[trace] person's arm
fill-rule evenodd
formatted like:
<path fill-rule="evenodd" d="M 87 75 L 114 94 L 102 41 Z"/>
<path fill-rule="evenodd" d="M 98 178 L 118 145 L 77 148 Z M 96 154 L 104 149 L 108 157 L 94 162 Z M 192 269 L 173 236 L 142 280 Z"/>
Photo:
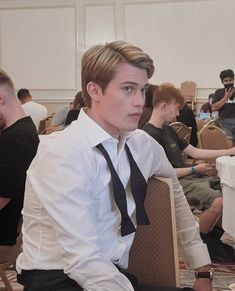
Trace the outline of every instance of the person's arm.
<path fill-rule="evenodd" d="M 1 210 L 6 207 L 8 203 L 9 203 L 11 199 L 10 198 L 0 197 L 0 210 Z"/>
<path fill-rule="evenodd" d="M 64 263 L 64 271 L 67 275 L 78 283 L 84 290 L 93 291 L 101 290 L 124 291 L 133 291 L 133 287 L 129 281 L 102 252 L 99 230 L 98 218 L 100 210 L 97 206 L 102 198 L 108 204 L 109 195 L 101 189 L 97 189 L 96 180 L 96 174 L 98 170 L 94 153 L 80 150 L 75 145 L 73 151 L 70 150 L 71 145 L 58 145 L 58 147 L 52 149 L 34 163 L 34 167 L 28 172 L 28 180 L 50 218 L 52 226 L 56 234 L 56 238 L 61 249 L 62 256 Z M 107 195 L 106 199 L 103 198 Z"/>
<path fill-rule="evenodd" d="M 228 88 L 230 89 L 225 89 L 225 92 L 223 98 L 222 98 L 218 101 L 212 104 L 212 111 L 218 111 L 228 100 L 232 95 L 234 91 L 235 92 L 234 88 Z M 213 97 L 216 98 L 216 96 Z"/>
<path fill-rule="evenodd" d="M 162 147 L 157 143 L 153 140 L 152 144 L 151 157 L 148 157 L 153 160 L 154 166 L 153 174 L 160 176 L 167 177 L 171 177 L 173 180 L 174 200 L 175 204 L 176 220 L 177 232 L 179 244 L 180 247 L 185 260 L 191 268 L 196 269 L 207 265 L 211 263 L 209 254 L 206 245 L 203 243 L 199 234 L 199 228 L 198 224 L 195 220 L 188 203 L 183 192 L 183 190 L 179 182 L 175 171 L 169 162 Z"/>
<path fill-rule="evenodd" d="M 202 149 L 196 148 L 189 144 L 183 151 L 185 153 L 195 159 L 205 159 L 216 158 L 221 156 L 230 155 L 235 155 L 235 147 L 228 149 L 220 150 L 216 150 Z"/>
<path fill-rule="evenodd" d="M 195 166 L 188 167 L 182 168 L 175 168 L 176 173 L 178 178 L 184 177 L 189 175 L 197 173 L 200 174 L 207 174 L 209 170 L 211 170 L 214 168 L 209 164 L 205 163 L 201 163 Z"/>

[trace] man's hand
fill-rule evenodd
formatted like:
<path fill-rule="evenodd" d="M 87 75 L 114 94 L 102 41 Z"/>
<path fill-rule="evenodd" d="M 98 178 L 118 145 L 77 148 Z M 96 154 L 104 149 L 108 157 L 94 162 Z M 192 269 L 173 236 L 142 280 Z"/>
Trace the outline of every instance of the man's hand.
<path fill-rule="evenodd" d="M 201 278 L 199 279 L 197 279 L 194 284 L 193 288 L 197 291 L 210 291 L 214 290 L 212 288 L 212 280 L 205 278 L 207 279 Z"/>
<path fill-rule="evenodd" d="M 203 174 L 208 174 L 206 173 L 214 168 L 209 164 L 207 163 L 201 163 L 199 164 L 196 166 L 195 165 L 195 169 L 196 173 Z M 235 147 L 234 150 L 235 152 Z"/>
<path fill-rule="evenodd" d="M 235 91 L 235 88 L 230 88 L 226 89 L 225 87 L 225 93 L 224 98 L 226 103 Z"/>

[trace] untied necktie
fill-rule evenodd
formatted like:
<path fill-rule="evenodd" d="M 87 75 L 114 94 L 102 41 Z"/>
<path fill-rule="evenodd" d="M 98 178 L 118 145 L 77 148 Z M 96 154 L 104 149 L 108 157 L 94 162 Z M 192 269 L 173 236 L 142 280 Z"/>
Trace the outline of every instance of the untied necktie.
<path fill-rule="evenodd" d="M 133 197 L 135 202 L 136 208 L 136 220 L 138 225 L 146 225 L 150 224 L 149 220 L 144 208 L 144 202 L 146 194 L 147 188 L 147 183 L 133 157 L 127 144 L 125 145 L 126 152 L 129 160 L 130 166 L 130 184 Z M 107 152 L 101 143 L 96 146 L 103 155 L 107 163 L 110 170 L 112 183 L 113 187 L 114 198 L 117 206 L 121 214 L 121 235 L 124 236 L 136 231 L 135 227 L 128 214 L 127 208 L 127 204 L 126 193 L 123 185 L 117 173 Z"/>

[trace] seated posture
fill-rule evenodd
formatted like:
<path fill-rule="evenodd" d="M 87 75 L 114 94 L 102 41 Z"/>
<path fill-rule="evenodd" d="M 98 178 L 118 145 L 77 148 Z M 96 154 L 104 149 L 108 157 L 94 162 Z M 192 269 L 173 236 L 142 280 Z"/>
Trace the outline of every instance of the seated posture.
<path fill-rule="evenodd" d="M 224 150 L 208 150 L 196 148 L 179 138 L 175 131 L 168 125 L 179 114 L 179 110 L 184 101 L 181 92 L 174 87 L 161 85 L 155 92 L 153 100 L 153 112 L 149 122 L 143 129 L 153 137 L 156 141 L 162 145 L 170 162 L 175 169 L 178 177 L 190 206 L 201 210 L 199 225 L 202 238 L 207 243 L 208 249 L 212 259 L 220 260 L 224 261 L 235 260 L 234 251 L 232 247 L 222 243 L 220 239 L 222 235 L 223 231 L 221 227 L 216 225 L 220 220 L 222 212 L 222 195 L 218 178 L 213 178 L 206 175 L 206 173 L 213 168 L 209 164 L 203 163 L 197 165 L 193 167 L 189 167 L 185 166 L 182 157 L 182 151 L 195 159 L 214 158 L 225 155 L 235 154 L 235 148 Z"/>
<path fill-rule="evenodd" d="M 144 208 L 144 201 L 146 190 L 146 181 L 153 175 L 172 177 L 173 181 L 178 237 L 185 259 L 191 267 L 208 273 L 209 254 L 199 235 L 198 228 L 173 168 L 170 164 L 161 146 L 144 131 L 136 129 L 145 101 L 145 91 L 148 85 L 148 79 L 154 74 L 153 60 L 139 48 L 121 41 L 116 41 L 91 47 L 82 57 L 82 89 L 87 107 L 81 109 L 78 119 L 60 133 L 46 136 L 40 143 L 38 152 L 27 174 L 25 201 L 23 209 L 23 251 L 17 259 L 18 281 L 29 291 L 44 290 L 77 291 L 81 290 L 94 291 L 131 291 L 138 290 L 138 282 L 131 276 L 119 270 L 128 266 L 129 251 L 133 241 L 137 225 L 149 225 L 149 220 Z M 212 291 L 212 284 L 210 278 L 196 280 L 194 286 L 197 291 Z"/>
<path fill-rule="evenodd" d="M 3 262 L 6 254 L 6 248 L 1 250 L 1 246 L 11 246 L 15 244 L 18 235 L 17 228 L 21 216 L 21 212 L 23 205 L 24 192 L 25 186 L 26 172 L 30 164 L 36 153 L 39 141 L 37 132 L 34 124 L 31 118 L 26 115 L 19 102 L 16 96 L 14 86 L 11 79 L 4 71 L 0 70 L 0 127 L 1 125 L 0 132 L 0 262 Z"/>
<path fill-rule="evenodd" d="M 234 72 L 231 69 L 225 70 L 220 73 L 220 77 L 221 81 L 225 88 L 217 89 L 213 97 L 212 106 L 212 111 L 218 111 L 219 115 L 219 120 L 220 125 L 226 133 L 229 139 L 231 139 L 235 144 L 235 97 L 234 76 Z"/>
<path fill-rule="evenodd" d="M 46 118 L 48 114 L 47 109 L 46 107 L 40 104 L 33 101 L 32 98 L 32 97 L 28 89 L 20 89 L 17 93 L 18 99 L 19 99 L 26 114 L 31 117 L 35 125 L 37 130 L 38 130 L 39 125 L 40 121 Z"/>
<path fill-rule="evenodd" d="M 79 91 L 75 96 L 74 101 L 69 104 L 71 105 L 66 105 L 63 107 L 57 112 L 54 115 L 50 125 L 47 129 L 46 133 L 51 133 L 55 131 L 63 130 L 65 126 L 69 125 L 72 121 L 76 120 L 79 114 L 81 108 L 85 106 L 81 91 Z"/>
<path fill-rule="evenodd" d="M 211 94 L 209 94 L 208 98 L 208 102 L 204 103 L 201 107 L 200 112 L 207 113 L 209 113 L 211 117 L 212 112 L 212 108 L 211 106 L 214 95 L 213 93 Z"/>

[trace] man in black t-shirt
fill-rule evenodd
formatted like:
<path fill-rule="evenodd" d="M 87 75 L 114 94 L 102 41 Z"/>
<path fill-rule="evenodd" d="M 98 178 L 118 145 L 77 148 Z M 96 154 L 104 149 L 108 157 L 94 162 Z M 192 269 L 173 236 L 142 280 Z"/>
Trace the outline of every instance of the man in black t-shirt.
<path fill-rule="evenodd" d="M 26 172 L 30 164 L 36 153 L 39 140 L 36 128 L 31 118 L 26 115 L 16 96 L 14 86 L 11 79 L 4 71 L 0 70 L 0 116 L 1 121 L 0 136 L 0 262 L 5 260 L 4 259 L 5 252 L 1 251 L 1 246 L 10 246 L 15 244 L 18 233 L 17 232 L 17 227 L 20 219 L 23 202 L 26 174 Z"/>
<path fill-rule="evenodd" d="M 199 222 L 200 230 L 203 240 L 207 243 L 208 249 L 212 259 L 226 261 L 235 260 L 234 249 L 230 246 L 223 244 L 220 240 L 220 235 L 223 231 L 221 227 L 215 224 L 221 219 L 223 202 L 221 190 L 213 186 L 219 186 L 219 179 L 215 180 L 205 174 L 213 168 L 209 164 L 203 163 L 197 165 L 193 167 L 189 167 L 185 166 L 181 156 L 182 151 L 195 159 L 215 158 L 224 155 L 235 154 L 235 147 L 228 150 L 209 150 L 199 149 L 179 138 L 176 133 L 168 124 L 177 118 L 180 107 L 184 104 L 184 99 L 180 91 L 171 86 L 161 85 L 155 91 L 153 99 L 153 112 L 149 122 L 142 128 L 149 134 L 159 143 L 162 145 L 169 160 L 176 171 L 178 177 L 190 206 L 198 209 L 202 211 Z"/>
<path fill-rule="evenodd" d="M 220 77 L 221 81 L 224 86 L 224 88 L 216 90 L 212 102 L 212 111 L 218 111 L 219 113 L 219 122 L 221 126 L 224 130 L 229 138 L 235 143 L 235 97 L 234 76 L 234 72 L 230 69 L 226 70 L 225 70 L 220 73 Z"/>

